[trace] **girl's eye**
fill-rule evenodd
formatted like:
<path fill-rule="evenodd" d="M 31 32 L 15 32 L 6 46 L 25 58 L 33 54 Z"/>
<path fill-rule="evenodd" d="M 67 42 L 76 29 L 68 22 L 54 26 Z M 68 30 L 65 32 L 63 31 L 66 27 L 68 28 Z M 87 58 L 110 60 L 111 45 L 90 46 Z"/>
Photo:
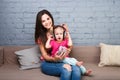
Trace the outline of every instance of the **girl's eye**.
<path fill-rule="evenodd" d="M 59 34 L 62 35 L 62 33 Z"/>

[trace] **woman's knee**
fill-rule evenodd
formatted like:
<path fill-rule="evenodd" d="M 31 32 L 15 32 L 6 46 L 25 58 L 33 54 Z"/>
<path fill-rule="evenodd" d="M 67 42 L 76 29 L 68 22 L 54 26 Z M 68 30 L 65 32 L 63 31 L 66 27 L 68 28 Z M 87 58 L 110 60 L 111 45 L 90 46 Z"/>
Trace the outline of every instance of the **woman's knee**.
<path fill-rule="evenodd" d="M 68 64 L 64 64 L 63 67 L 69 71 L 72 71 L 72 69 L 70 65 Z"/>
<path fill-rule="evenodd" d="M 61 75 L 61 80 L 70 80 L 71 76 L 71 71 L 66 70 L 68 69 L 63 68 Z"/>
<path fill-rule="evenodd" d="M 72 68 L 72 72 L 77 75 L 81 75 L 81 71 L 79 67 L 78 66 L 74 66 L 73 64 Z"/>

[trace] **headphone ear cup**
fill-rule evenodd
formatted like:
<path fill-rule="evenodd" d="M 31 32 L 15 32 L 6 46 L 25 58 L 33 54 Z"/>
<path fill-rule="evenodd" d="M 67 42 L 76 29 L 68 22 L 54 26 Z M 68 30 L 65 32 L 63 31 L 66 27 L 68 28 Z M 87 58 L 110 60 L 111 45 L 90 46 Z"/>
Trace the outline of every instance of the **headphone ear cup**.
<path fill-rule="evenodd" d="M 64 39 L 66 35 L 66 31 L 64 31 L 63 36 Z"/>

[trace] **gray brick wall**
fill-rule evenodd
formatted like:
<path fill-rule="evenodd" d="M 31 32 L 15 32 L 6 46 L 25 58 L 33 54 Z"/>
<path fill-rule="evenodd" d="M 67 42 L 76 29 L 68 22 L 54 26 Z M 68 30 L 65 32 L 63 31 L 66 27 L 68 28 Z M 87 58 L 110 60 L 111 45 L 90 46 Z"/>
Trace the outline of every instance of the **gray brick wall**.
<path fill-rule="evenodd" d="M 68 24 L 71 35 L 74 45 L 97 45 L 101 42 L 111 44 L 118 44 L 120 45 L 120 5 L 120 0 L 0 0 L 0 45 L 31 45 L 35 44 L 34 41 L 34 29 L 36 16 L 37 12 L 43 9 L 45 9 L 49 10 L 52 14 L 55 20 L 55 24 L 67 23 Z"/>

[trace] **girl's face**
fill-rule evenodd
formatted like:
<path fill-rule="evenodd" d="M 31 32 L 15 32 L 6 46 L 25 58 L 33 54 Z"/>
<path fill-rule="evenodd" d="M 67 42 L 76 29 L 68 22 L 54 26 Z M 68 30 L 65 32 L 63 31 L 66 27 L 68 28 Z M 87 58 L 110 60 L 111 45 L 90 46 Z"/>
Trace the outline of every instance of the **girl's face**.
<path fill-rule="evenodd" d="M 64 30 L 61 28 L 59 27 L 55 29 L 55 33 L 54 34 L 57 41 L 59 42 L 63 41 L 63 36 Z"/>
<path fill-rule="evenodd" d="M 44 16 L 43 14 L 41 18 L 42 24 L 44 27 L 44 28 L 49 29 L 52 27 L 52 21 L 51 17 L 46 14 L 44 14 Z"/>

